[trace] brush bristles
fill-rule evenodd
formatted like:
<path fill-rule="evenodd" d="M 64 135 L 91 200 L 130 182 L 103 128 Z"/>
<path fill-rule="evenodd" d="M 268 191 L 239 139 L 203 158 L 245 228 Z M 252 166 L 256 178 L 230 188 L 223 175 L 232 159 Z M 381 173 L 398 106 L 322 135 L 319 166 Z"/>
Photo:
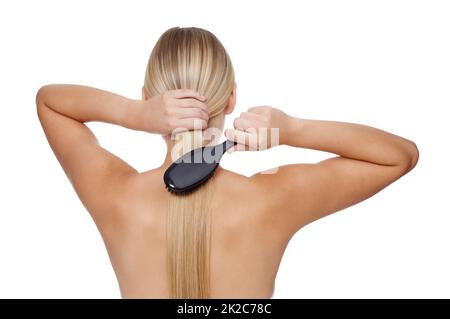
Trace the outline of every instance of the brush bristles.
<path fill-rule="evenodd" d="M 184 191 L 176 191 L 171 188 L 167 185 L 165 185 L 165 186 L 169 193 L 173 194 L 174 195 L 186 195 L 192 193 L 209 181 L 213 175 L 214 175 L 215 171 L 207 177 L 202 183 L 191 189 Z"/>

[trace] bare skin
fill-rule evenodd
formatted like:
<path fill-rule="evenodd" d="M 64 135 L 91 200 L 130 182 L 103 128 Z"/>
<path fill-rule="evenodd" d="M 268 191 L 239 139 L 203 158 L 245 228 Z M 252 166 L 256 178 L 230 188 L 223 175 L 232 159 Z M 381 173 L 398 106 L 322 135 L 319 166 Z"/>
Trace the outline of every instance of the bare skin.
<path fill-rule="evenodd" d="M 357 124 L 294 118 L 273 107 L 253 107 L 239 116 L 234 122 L 234 128 L 225 132 L 226 137 L 240 142 L 234 150 L 248 149 L 251 128 L 280 128 L 280 144 L 329 152 L 338 155 L 316 164 L 295 164 L 280 167 L 276 174 L 259 174 L 247 177 L 219 168 L 213 180 L 215 187 L 212 212 L 211 291 L 212 298 L 269 298 L 272 294 L 274 282 L 281 258 L 289 241 L 296 232 L 307 224 L 369 198 L 411 170 L 417 163 L 419 155 L 416 145 L 409 140 L 375 128 Z M 169 297 L 166 270 L 165 218 L 168 195 L 162 182 L 162 176 L 171 161 L 170 152 L 172 141 L 166 137 L 168 151 L 165 162 L 158 168 L 141 173 L 110 152 L 101 147 L 94 135 L 84 123 L 91 121 L 101 121 L 151 133 L 166 135 L 179 127 L 194 128 L 194 120 L 200 121 L 205 129 L 209 119 L 203 96 L 189 90 L 168 91 L 161 96 L 145 98 L 141 101 L 133 100 L 108 92 L 88 87 L 72 85 L 49 85 L 40 89 L 36 98 L 38 115 L 50 145 L 81 200 L 97 225 L 105 243 L 124 298 L 165 298 Z M 235 89 L 223 114 L 219 118 L 219 126 L 223 124 L 223 117 L 232 112 L 236 102 Z"/>

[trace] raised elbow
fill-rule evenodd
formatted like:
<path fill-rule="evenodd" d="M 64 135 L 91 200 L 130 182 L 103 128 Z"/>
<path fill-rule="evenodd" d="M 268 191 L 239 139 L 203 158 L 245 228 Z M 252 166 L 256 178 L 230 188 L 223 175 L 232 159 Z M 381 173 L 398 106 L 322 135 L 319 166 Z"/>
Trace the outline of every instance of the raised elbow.
<path fill-rule="evenodd" d="M 416 165 L 419 159 L 420 154 L 417 145 L 413 142 L 412 141 L 413 147 L 413 153 L 411 163 L 411 169 L 413 169 Z"/>
<path fill-rule="evenodd" d="M 37 91 L 35 99 L 37 115 L 40 121 L 42 121 L 42 117 L 48 110 L 47 104 L 50 86 L 51 85 L 47 85 L 43 86 Z"/>
<path fill-rule="evenodd" d="M 36 105 L 38 106 L 42 104 L 44 104 L 44 100 L 46 93 L 48 90 L 48 85 L 44 85 L 46 86 L 43 86 L 37 91 L 35 99 Z"/>
<path fill-rule="evenodd" d="M 409 142 L 408 153 L 406 163 L 406 173 L 410 171 L 416 166 L 419 159 L 419 150 L 417 146 L 414 142 L 410 141 Z"/>

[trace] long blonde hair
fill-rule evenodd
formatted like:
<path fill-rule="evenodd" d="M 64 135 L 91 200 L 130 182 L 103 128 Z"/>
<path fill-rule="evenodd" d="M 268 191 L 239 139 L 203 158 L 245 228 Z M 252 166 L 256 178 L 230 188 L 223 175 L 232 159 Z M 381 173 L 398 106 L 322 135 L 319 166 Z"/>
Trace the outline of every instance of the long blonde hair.
<path fill-rule="evenodd" d="M 194 27 L 184 28 L 176 27 L 168 30 L 161 35 L 151 53 L 146 72 L 144 86 L 145 93 L 149 96 L 158 95 L 168 90 L 179 89 L 192 89 L 207 97 L 206 102 L 210 115 L 209 123 L 218 115 L 222 113 L 233 90 L 235 80 L 233 67 L 229 56 L 224 47 L 214 34 L 204 29 Z M 169 195 L 167 222 L 167 269 L 171 298 L 210 298 L 210 253 L 211 217 L 210 210 L 214 184 L 210 181 L 192 193 L 184 195 Z M 179 133 L 185 137 L 187 133 Z"/>

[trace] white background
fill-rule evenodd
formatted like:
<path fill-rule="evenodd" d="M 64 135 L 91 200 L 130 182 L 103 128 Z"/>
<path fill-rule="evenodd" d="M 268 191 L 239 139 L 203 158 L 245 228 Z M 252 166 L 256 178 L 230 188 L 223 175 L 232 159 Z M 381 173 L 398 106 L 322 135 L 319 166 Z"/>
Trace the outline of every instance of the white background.
<path fill-rule="evenodd" d="M 305 227 L 292 239 L 281 264 L 276 283 L 274 298 L 337 298 L 450 297 L 450 241 L 449 176 L 448 163 L 450 159 L 447 109 L 450 105 L 450 7 L 448 1 L 191 1 L 78 1 L 0 1 L 0 137 L 1 141 L 0 212 L 0 297 L 120 298 L 119 289 L 101 238 L 88 214 L 80 203 L 47 144 L 36 115 L 34 100 L 40 86 L 50 83 L 73 83 L 89 85 L 116 92 L 131 98 L 139 98 L 146 65 L 151 49 L 162 32 L 173 26 L 198 26 L 214 32 L 228 50 L 234 64 L 238 86 L 237 114 L 254 105 L 271 105 L 299 117 L 355 122 L 378 127 L 415 141 L 420 150 L 420 160 L 415 170 L 367 201 Z M 103 145 L 142 171 L 160 165 L 164 154 L 162 138 L 94 122 L 92 126 Z M 227 168 L 246 175 L 284 163 L 319 161 L 331 154 L 280 147 L 265 152 L 226 154 L 223 164 Z"/>

